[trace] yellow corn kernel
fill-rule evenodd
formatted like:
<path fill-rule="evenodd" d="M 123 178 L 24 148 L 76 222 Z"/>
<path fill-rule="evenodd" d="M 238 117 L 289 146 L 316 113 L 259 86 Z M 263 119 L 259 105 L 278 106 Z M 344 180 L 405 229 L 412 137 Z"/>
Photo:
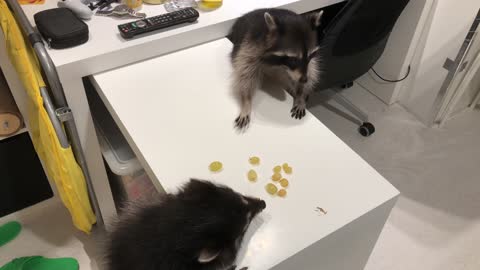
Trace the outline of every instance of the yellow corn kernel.
<path fill-rule="evenodd" d="M 292 167 L 284 167 L 284 172 L 287 174 L 292 174 L 293 170 Z"/>
<path fill-rule="evenodd" d="M 274 184 L 270 183 L 268 183 L 265 187 L 265 188 L 267 192 L 268 193 L 272 195 L 275 195 L 276 194 L 278 189 Z"/>
<path fill-rule="evenodd" d="M 282 167 L 280 166 L 275 166 L 273 169 L 274 173 L 281 173 Z"/>
<path fill-rule="evenodd" d="M 247 174 L 247 176 L 248 180 L 253 182 L 257 180 L 257 175 L 256 171 L 252 169 L 253 170 L 249 170 Z"/>
<path fill-rule="evenodd" d="M 280 185 L 283 187 L 288 187 L 289 183 L 290 182 L 286 179 L 284 178 L 280 180 Z"/>
<path fill-rule="evenodd" d="M 209 167 L 210 171 L 214 172 L 218 172 L 222 170 L 223 166 L 223 164 L 222 163 L 218 161 L 213 161 L 215 162 L 210 163 Z"/>
<path fill-rule="evenodd" d="M 260 158 L 255 156 L 249 158 L 249 163 L 252 165 L 259 165 L 260 161 Z"/>
<path fill-rule="evenodd" d="M 279 197 L 285 197 L 287 195 L 287 191 L 284 189 L 280 189 L 277 194 Z"/>
<path fill-rule="evenodd" d="M 279 181 L 282 177 L 280 173 L 274 173 L 271 178 L 273 181 Z"/>

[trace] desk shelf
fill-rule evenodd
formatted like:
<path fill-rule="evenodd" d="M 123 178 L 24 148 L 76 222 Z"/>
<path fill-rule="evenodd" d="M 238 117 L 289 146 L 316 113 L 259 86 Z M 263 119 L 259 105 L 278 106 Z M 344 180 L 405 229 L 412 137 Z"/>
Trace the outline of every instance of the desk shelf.
<path fill-rule="evenodd" d="M 29 131 L 28 130 L 25 126 L 24 128 L 21 129 L 15 133 L 8 136 L 0 136 L 0 141 L 13 137 L 17 135 L 22 134 Z"/>

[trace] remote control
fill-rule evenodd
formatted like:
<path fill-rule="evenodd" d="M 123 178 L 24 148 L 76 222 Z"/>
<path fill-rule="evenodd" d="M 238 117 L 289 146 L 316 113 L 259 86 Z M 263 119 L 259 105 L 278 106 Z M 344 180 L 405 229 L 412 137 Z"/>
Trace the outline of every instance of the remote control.
<path fill-rule="evenodd" d="M 192 8 L 191 7 L 160 15 L 139 20 L 129 23 L 122 24 L 118 26 L 121 36 L 127 39 L 132 38 L 137 35 L 161 29 L 184 23 L 189 22 L 195 22 L 199 16 L 199 12 Z"/>

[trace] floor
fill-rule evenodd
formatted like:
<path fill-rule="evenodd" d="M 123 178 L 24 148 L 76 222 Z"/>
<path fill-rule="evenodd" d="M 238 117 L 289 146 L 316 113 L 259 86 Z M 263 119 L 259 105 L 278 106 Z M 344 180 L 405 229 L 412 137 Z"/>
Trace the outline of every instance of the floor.
<path fill-rule="evenodd" d="M 393 106 L 388 108 L 357 85 L 344 94 L 362 108 L 366 108 L 377 128 L 376 134 L 369 138 L 363 138 L 355 132 L 356 125 L 327 110 L 324 106 L 316 105 L 309 108 L 314 114 L 399 189 L 402 194 L 389 219 L 365 270 L 476 270 L 480 269 L 480 204 L 480 110 L 475 111 L 452 120 L 443 129 L 433 129 L 425 127 L 400 106 Z M 21 219 L 24 228 L 18 239 L 0 248 L 0 266 L 15 257 L 39 254 L 50 257 L 71 256 L 79 260 L 81 270 L 101 270 L 102 258 L 100 249 L 102 242 L 102 235 L 88 237 L 75 230 L 65 209 L 54 199 L 26 213 L 7 218 Z M 314 104 L 329 94 L 325 93 L 311 99 Z M 7 220 L 3 217 L 0 222 Z"/>
<path fill-rule="evenodd" d="M 72 224 L 71 219 L 66 209 L 58 199 L 54 198 L 8 216 L 0 218 L 0 224 L 12 220 L 18 220 L 22 225 L 22 230 L 18 237 L 4 246 L 0 247 L 0 267 L 15 258 L 20 257 L 38 255 L 51 258 L 64 257 L 72 257 L 77 259 L 80 266 L 80 270 L 98 270 L 102 264 L 102 256 L 100 251 L 103 241 L 103 233 L 99 232 L 90 237 L 75 229 Z"/>
<path fill-rule="evenodd" d="M 323 106 L 316 105 L 309 109 L 315 115 L 395 186 L 402 194 L 391 214 L 365 270 L 480 270 L 480 110 L 465 114 L 451 120 L 441 129 L 428 128 L 420 123 L 402 107 L 397 105 L 388 108 L 356 84 L 355 86 L 344 94 L 368 112 L 377 130 L 375 134 L 368 138 L 363 138 L 355 132 L 356 126 L 328 110 Z M 311 103 L 319 104 L 320 97 Z"/>

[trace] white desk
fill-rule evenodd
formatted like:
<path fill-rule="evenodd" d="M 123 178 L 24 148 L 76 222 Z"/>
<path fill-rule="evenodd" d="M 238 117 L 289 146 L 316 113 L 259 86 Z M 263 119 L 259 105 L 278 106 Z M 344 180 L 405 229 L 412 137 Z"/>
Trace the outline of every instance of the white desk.
<path fill-rule="evenodd" d="M 98 142 L 81 78 L 93 74 L 137 62 L 188 47 L 224 37 L 235 19 L 248 11 L 258 8 L 269 7 L 281 7 L 288 8 L 301 13 L 320 8 L 343 1 L 339 0 L 226 0 L 220 9 L 206 13 L 201 13 L 198 23 L 129 41 L 122 40 L 118 34 L 117 25 L 127 21 L 111 18 L 94 16 L 88 23 L 90 30 L 90 40 L 85 44 L 73 48 L 62 50 L 49 50 L 50 55 L 56 67 L 63 85 L 67 101 L 73 113 L 91 176 L 94 181 L 94 188 L 98 198 L 102 214 L 107 223 L 109 218 L 115 213 L 114 206 Z M 5 74 L 16 101 L 21 104 L 24 97 L 23 91 L 13 68 L 8 61 L 5 52 L 3 33 L 0 33 L 0 65 Z M 56 7 L 57 0 L 46 0 L 45 5 L 32 5 L 22 7 L 33 24 L 33 14 L 41 10 Z M 152 16 L 166 12 L 162 6 L 144 5 L 143 11 Z M 23 115 L 27 115 L 26 110 L 22 110 Z M 26 118 L 27 127 L 30 124 Z"/>
<path fill-rule="evenodd" d="M 159 189 L 174 191 L 190 177 L 213 180 L 227 185 L 241 192 L 260 197 L 266 200 L 267 208 L 253 229 L 257 229 L 239 260 L 238 266 L 248 266 L 249 270 L 280 269 L 326 269 L 362 269 L 398 195 L 398 191 L 318 120 L 309 113 L 300 121 L 291 119 L 289 114 L 292 98 L 279 89 L 275 92 L 281 94 L 275 98 L 259 90 L 254 100 L 254 112 L 252 124 L 245 134 L 237 133 L 232 125 L 239 108 L 230 91 L 231 67 L 228 56 L 232 46 L 228 40 L 223 39 L 103 73 L 94 76 L 97 90 L 125 136 Z M 288 162 L 294 169 L 290 182 L 288 197 L 283 199 L 269 196 L 264 189 L 274 165 Z M 248 163 L 248 157 L 253 155 L 261 156 L 261 165 L 256 169 L 259 174 L 259 181 L 251 184 L 246 178 L 246 173 L 251 167 Z M 224 162 L 224 171 L 214 175 L 208 171 L 208 164 L 215 159 Z M 325 215 L 320 215 L 314 210 L 318 205 L 329 212 Z"/>
<path fill-rule="evenodd" d="M 117 25 L 137 19 L 117 19 L 109 17 L 93 16 L 92 20 L 85 22 L 89 25 L 90 35 L 90 40 L 84 44 L 67 50 L 50 50 L 49 54 L 60 73 L 67 72 L 79 72 L 88 75 L 114 68 L 181 49 L 213 40 L 226 36 L 235 19 L 247 12 L 258 8 L 273 7 L 284 7 L 302 13 L 340 2 L 344 0 L 237 0 L 225 0 L 221 8 L 210 12 L 201 12 L 197 23 L 171 29 L 128 41 L 123 39 L 118 32 Z M 34 25 L 33 15 L 40 10 L 56 7 L 57 0 L 46 0 L 46 5 L 37 5 L 21 6 Z M 141 11 L 150 16 L 158 15 L 166 12 L 163 5 L 150 5 L 144 4 Z"/>

